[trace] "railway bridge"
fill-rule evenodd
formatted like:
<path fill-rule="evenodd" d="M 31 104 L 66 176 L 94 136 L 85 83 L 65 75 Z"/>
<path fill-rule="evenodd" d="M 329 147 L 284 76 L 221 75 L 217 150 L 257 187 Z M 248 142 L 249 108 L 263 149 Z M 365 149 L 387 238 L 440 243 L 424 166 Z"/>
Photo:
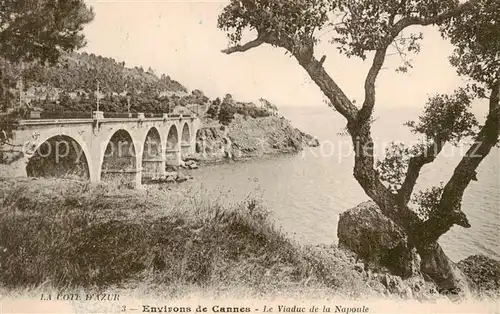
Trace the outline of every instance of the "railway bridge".
<path fill-rule="evenodd" d="M 136 118 L 105 118 L 103 114 L 94 114 L 91 118 L 81 119 L 47 119 L 19 120 L 14 127 L 10 144 L 21 148 L 22 156 L 17 162 L 16 176 L 48 177 L 71 174 L 80 176 L 93 182 L 117 180 L 123 180 L 138 186 L 146 180 L 160 177 L 165 174 L 166 165 L 180 165 L 182 158 L 195 152 L 196 133 L 200 126 L 200 121 L 195 115 L 175 114 L 165 114 L 159 117 L 147 118 L 140 112 Z"/>

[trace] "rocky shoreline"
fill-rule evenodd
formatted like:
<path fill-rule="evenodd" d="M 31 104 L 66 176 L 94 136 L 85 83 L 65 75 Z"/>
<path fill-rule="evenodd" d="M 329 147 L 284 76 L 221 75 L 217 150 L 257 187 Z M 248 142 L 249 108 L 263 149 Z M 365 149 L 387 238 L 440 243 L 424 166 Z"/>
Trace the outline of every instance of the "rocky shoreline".
<path fill-rule="evenodd" d="M 439 292 L 449 295 L 449 291 L 437 288 L 444 283 L 433 281 L 420 270 L 425 267 L 415 248 L 408 248 L 408 240 L 406 236 L 394 222 L 384 216 L 376 204 L 372 201 L 367 201 L 340 214 L 338 225 L 339 248 L 353 252 L 357 257 L 355 266 L 359 271 L 364 273 L 371 278 L 377 278 L 392 293 L 399 295 L 404 298 L 427 298 Z M 462 292 L 465 296 L 496 297 L 500 296 L 500 261 L 481 255 L 473 255 L 457 263 L 452 263 L 456 266 L 453 271 L 457 277 L 464 277 L 468 287 L 464 287 Z"/>
<path fill-rule="evenodd" d="M 500 295 L 500 261 L 498 261 L 483 255 L 472 255 L 457 263 L 458 268 L 465 274 L 470 281 L 473 289 L 474 290 L 481 294 L 489 296 L 496 296 Z"/>
<path fill-rule="evenodd" d="M 281 116 L 273 116 L 256 118 L 246 117 L 236 114 L 234 120 L 227 126 L 215 124 L 209 124 L 198 131 L 196 145 L 196 153 L 191 157 L 197 161 L 206 162 L 216 162 L 226 159 L 235 160 L 259 157 L 276 154 L 295 153 L 302 151 L 305 147 L 312 147 L 319 146 L 318 140 L 312 136 L 303 132 L 298 129 L 293 127 L 288 120 Z"/>
<path fill-rule="evenodd" d="M 369 201 L 347 210 L 340 215 L 338 226 L 339 245 L 320 248 L 326 251 L 333 251 L 346 256 L 353 270 L 367 282 L 376 282 L 385 292 L 403 298 L 432 299 L 445 292 L 439 288 L 441 283 L 434 282 L 420 270 L 423 264 L 415 249 L 409 248 L 406 236 L 391 220 L 384 216 L 375 204 Z M 294 127 L 283 116 L 274 116 L 255 118 L 236 115 L 234 120 L 226 127 L 217 123 L 207 123 L 198 131 L 196 139 L 196 153 L 184 157 L 179 166 L 168 166 L 164 175 L 152 179 L 148 184 L 175 184 L 194 179 L 190 172 L 206 164 L 235 161 L 272 155 L 297 153 L 309 147 L 319 146 L 318 140 Z M 456 276 L 465 278 L 467 283 L 466 295 L 497 298 L 500 294 L 500 262 L 482 255 L 474 255 L 454 264 Z"/>

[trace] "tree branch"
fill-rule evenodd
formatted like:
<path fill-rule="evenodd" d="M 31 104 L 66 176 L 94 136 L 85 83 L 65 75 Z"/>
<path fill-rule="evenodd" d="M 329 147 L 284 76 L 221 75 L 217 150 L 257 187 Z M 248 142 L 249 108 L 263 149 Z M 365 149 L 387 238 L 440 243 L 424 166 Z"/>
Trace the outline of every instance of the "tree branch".
<path fill-rule="evenodd" d="M 445 142 L 440 139 L 435 139 L 433 143 L 429 144 L 421 154 L 410 158 L 408 169 L 406 174 L 405 179 L 401 187 L 398 191 L 398 200 L 399 204 L 403 205 L 407 205 L 409 201 L 418 178 L 421 170 L 423 166 L 434 161 L 438 154 L 441 152 Z"/>
<path fill-rule="evenodd" d="M 347 119 L 347 127 L 351 136 L 355 153 L 354 176 L 369 197 L 373 199 L 385 215 L 407 230 L 409 224 L 417 219 L 415 214 L 406 207 L 399 207 L 393 193 L 382 183 L 378 174 L 374 168 L 373 140 L 371 136 L 370 116 L 375 102 L 375 81 L 384 63 L 388 46 L 391 44 L 392 40 L 385 39 L 375 54 L 372 66 L 366 79 L 365 89 L 367 97 L 362 108 L 364 115 L 360 119 L 360 111 L 345 94 L 323 67 L 324 59 L 318 60 L 314 57 L 314 42 L 301 42 L 285 36 L 272 33 L 259 33 L 258 38 L 242 46 L 238 46 L 227 49 L 223 52 L 228 53 L 245 51 L 265 43 L 284 48 L 293 55 L 328 99 L 336 110 Z"/>
<path fill-rule="evenodd" d="M 364 102 L 360 111 L 359 117 L 360 121 L 369 121 L 375 104 L 375 82 L 380 71 L 384 63 L 388 46 L 390 43 L 385 45 L 384 47 L 377 50 L 373 59 L 373 62 L 365 80 L 365 86 L 364 84 L 365 94 L 365 98 Z"/>
<path fill-rule="evenodd" d="M 397 53 L 400 57 L 401 61 L 403 61 L 403 63 L 407 61 L 405 58 L 406 58 L 407 54 L 403 51 L 402 50 L 399 46 L 396 40 L 394 42 L 394 47 L 395 47 L 397 51 L 396 55 Z"/>
<path fill-rule="evenodd" d="M 448 19 L 453 17 L 458 16 L 464 12 L 471 9 L 475 4 L 479 3 L 480 0 L 470 0 L 466 2 L 458 5 L 455 8 L 443 13 L 437 15 L 433 17 L 426 18 L 416 17 L 406 17 L 397 22 L 394 27 L 392 33 L 392 38 L 394 38 L 404 29 L 412 25 L 420 25 L 424 26 L 434 24 L 438 24 Z"/>
<path fill-rule="evenodd" d="M 323 56 L 319 62 L 314 57 L 314 47 L 312 43 L 305 43 L 294 41 L 293 39 L 280 37 L 273 33 L 259 32 L 257 38 L 243 45 L 237 45 L 221 51 L 224 53 L 229 54 L 236 52 L 244 52 L 266 43 L 284 48 L 294 56 L 302 67 L 307 71 L 309 75 L 331 102 L 335 109 L 344 116 L 347 120 L 352 122 L 357 119 L 358 109 L 354 106 L 341 89 L 328 74 L 322 66 L 327 56 Z"/>
<path fill-rule="evenodd" d="M 266 42 L 260 38 L 260 35 L 259 37 L 252 41 L 248 42 L 243 45 L 238 45 L 230 47 L 220 51 L 226 54 L 231 54 L 237 52 L 244 52 L 261 45 Z"/>
<path fill-rule="evenodd" d="M 322 57 L 320 61 L 314 58 L 312 51 L 302 48 L 297 49 L 294 55 L 300 64 L 307 72 L 311 78 L 330 101 L 336 110 L 344 116 L 348 122 L 353 122 L 357 120 L 358 110 L 347 97 L 342 90 L 330 76 L 326 71 L 323 66 L 326 56 Z"/>
<path fill-rule="evenodd" d="M 390 45 L 403 29 L 412 25 L 427 25 L 441 23 L 447 19 L 461 14 L 465 11 L 470 9 L 479 0 L 471 0 L 463 4 L 459 5 L 455 8 L 431 18 L 426 18 L 410 17 L 404 18 L 395 24 L 390 36 L 382 43 L 382 47 L 377 50 L 373 59 L 372 65 L 366 77 L 364 86 L 365 92 L 365 99 L 358 116 L 360 124 L 363 124 L 369 120 L 372 114 L 376 98 L 375 83 L 379 73 L 385 61 L 387 50 Z M 405 205 L 407 204 L 412 193 L 422 167 L 426 164 L 432 162 L 441 150 L 444 143 L 439 140 L 436 142 L 437 147 L 432 146 L 427 148 L 421 156 L 416 156 L 410 160 L 409 168 L 403 184 L 398 194 L 398 201 Z"/>
<path fill-rule="evenodd" d="M 319 62 L 319 63 L 322 67 L 326 59 L 326 55 L 323 55 Z"/>
<path fill-rule="evenodd" d="M 456 167 L 452 176 L 445 187 L 441 198 L 438 211 L 426 221 L 422 225 L 419 234 L 419 238 L 426 243 L 435 241 L 455 224 L 467 228 L 471 226 L 466 216 L 461 210 L 461 200 L 464 192 L 471 180 L 474 180 L 476 176 L 476 169 L 482 161 L 489 153 L 492 148 L 498 143 L 500 132 L 500 107 L 499 103 L 500 95 L 500 73 L 491 92 L 489 111 L 485 124 L 476 137 L 474 143 L 467 152 L 457 167 Z"/>
<path fill-rule="evenodd" d="M 409 226 L 419 219 L 407 206 L 398 206 L 396 197 L 381 181 L 378 173 L 374 168 L 374 144 L 370 132 L 370 124 L 368 120 L 363 123 L 357 122 L 348 125 L 348 129 L 352 139 L 355 153 L 355 161 L 353 175 L 365 192 L 381 209 L 382 213 L 404 229 L 408 230 Z"/>

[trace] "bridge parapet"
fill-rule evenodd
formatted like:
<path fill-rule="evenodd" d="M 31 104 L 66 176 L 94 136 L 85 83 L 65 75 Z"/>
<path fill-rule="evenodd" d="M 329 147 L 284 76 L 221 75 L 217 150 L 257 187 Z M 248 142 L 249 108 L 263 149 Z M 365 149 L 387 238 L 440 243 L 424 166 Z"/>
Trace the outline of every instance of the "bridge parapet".
<path fill-rule="evenodd" d="M 41 119 L 18 119 L 14 126 L 19 125 L 31 125 L 54 124 L 62 124 L 90 123 L 95 120 L 99 120 L 100 123 L 104 123 L 109 122 L 113 123 L 120 122 L 155 121 L 169 120 L 172 121 L 178 120 L 182 121 L 185 120 L 189 120 L 193 121 L 198 119 L 198 117 L 191 115 L 169 114 L 163 114 L 162 116 L 152 117 L 145 117 L 144 115 L 138 114 L 138 117 L 105 117 L 97 119 L 95 118 L 63 118 Z"/>

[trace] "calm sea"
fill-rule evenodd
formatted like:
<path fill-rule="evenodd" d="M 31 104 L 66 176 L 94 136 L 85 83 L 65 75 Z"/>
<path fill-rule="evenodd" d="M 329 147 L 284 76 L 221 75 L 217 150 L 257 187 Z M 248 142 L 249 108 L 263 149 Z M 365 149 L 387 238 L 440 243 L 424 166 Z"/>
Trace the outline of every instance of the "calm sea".
<path fill-rule="evenodd" d="M 191 184 L 200 185 L 212 194 L 228 197 L 235 201 L 242 200 L 250 194 L 260 196 L 271 211 L 277 225 L 290 235 L 302 243 L 317 244 L 326 244 L 337 243 L 337 226 L 339 213 L 368 199 L 352 176 L 353 160 L 349 138 L 340 134 L 345 124 L 342 117 L 328 108 L 318 107 L 290 107 L 281 109 L 282 114 L 296 127 L 317 137 L 322 145 L 317 148 L 307 148 L 302 154 L 268 158 L 203 167 L 193 173 L 196 179 Z M 468 215 L 472 228 L 468 229 L 455 227 L 441 238 L 440 242 L 449 257 L 456 261 L 473 254 L 483 254 L 500 260 L 500 218 L 499 149 L 495 148 L 478 169 L 477 182 L 472 182 L 466 191 L 463 201 L 463 210 Z M 373 125 L 373 136 L 378 150 L 383 151 L 385 145 L 391 141 L 400 141 L 409 143 L 417 139 L 401 124 L 418 116 L 419 110 L 408 108 L 384 109 L 375 113 L 376 120 Z M 441 155 L 434 163 L 423 168 L 417 190 L 447 181 L 466 148 L 454 148 L 450 146 L 445 148 Z"/>

